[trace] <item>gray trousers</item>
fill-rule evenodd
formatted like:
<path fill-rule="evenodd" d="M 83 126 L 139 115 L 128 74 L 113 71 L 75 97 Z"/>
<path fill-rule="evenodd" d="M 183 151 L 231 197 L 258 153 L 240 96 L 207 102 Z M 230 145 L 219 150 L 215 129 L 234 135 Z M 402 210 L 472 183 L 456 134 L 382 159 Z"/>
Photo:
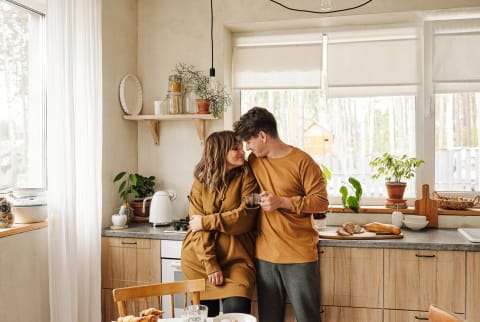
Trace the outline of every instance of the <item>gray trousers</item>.
<path fill-rule="evenodd" d="M 292 304 L 295 315 L 298 322 L 320 322 L 320 286 L 319 267 L 318 262 L 295 264 L 276 264 L 256 259 L 257 290 L 259 317 L 259 322 L 280 322 L 284 321 L 285 309 L 285 300 L 287 294 Z"/>

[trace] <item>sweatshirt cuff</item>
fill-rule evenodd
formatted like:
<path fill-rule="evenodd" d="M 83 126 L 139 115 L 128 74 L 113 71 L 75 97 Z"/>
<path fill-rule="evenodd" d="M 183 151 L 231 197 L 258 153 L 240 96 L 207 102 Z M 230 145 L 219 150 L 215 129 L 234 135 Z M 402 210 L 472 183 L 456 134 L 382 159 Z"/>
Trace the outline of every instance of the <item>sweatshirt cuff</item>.
<path fill-rule="evenodd" d="M 217 230 L 217 227 L 216 227 L 218 219 L 218 216 L 214 215 L 215 214 L 211 214 L 209 215 L 205 215 L 201 217 L 202 226 L 204 230 L 209 230 L 207 231 L 213 230 Z"/>
<path fill-rule="evenodd" d="M 215 261 L 206 261 L 204 264 L 207 275 L 216 272 L 221 271 L 221 269 L 217 262 Z"/>

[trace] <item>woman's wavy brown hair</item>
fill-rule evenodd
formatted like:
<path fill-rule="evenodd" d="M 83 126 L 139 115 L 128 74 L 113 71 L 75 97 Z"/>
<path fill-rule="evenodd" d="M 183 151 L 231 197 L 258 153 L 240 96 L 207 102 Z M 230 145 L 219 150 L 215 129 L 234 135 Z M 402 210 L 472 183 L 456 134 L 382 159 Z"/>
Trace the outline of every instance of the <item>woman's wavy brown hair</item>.
<path fill-rule="evenodd" d="M 223 186 L 227 184 L 229 174 L 226 169 L 226 153 L 241 142 L 235 135 L 234 131 L 219 131 L 211 134 L 207 137 L 204 148 L 202 158 L 196 166 L 194 172 L 194 177 L 202 183 L 211 191 L 220 191 Z M 243 171 L 243 167 L 232 170 L 235 171 Z"/>

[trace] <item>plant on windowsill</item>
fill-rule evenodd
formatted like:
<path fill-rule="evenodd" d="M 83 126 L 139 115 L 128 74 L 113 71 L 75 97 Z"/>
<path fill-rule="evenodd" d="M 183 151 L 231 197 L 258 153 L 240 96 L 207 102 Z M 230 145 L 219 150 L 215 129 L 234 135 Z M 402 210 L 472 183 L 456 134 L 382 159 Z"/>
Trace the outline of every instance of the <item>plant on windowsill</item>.
<path fill-rule="evenodd" d="M 377 179 L 381 177 L 385 177 L 388 198 L 386 206 L 392 208 L 406 208 L 406 200 L 403 198 L 405 189 L 407 184 L 405 180 L 415 177 L 415 169 L 419 167 L 425 162 L 423 160 L 413 157 L 409 157 L 406 155 L 396 156 L 389 153 L 384 153 L 384 154 L 373 159 L 369 164 L 371 167 L 376 168 L 376 172 L 372 176 L 373 179 Z"/>
<path fill-rule="evenodd" d="M 200 109 L 200 100 L 203 100 L 207 105 L 207 110 L 197 112 L 201 114 L 208 114 L 210 111 L 215 118 L 220 118 L 226 107 L 232 103 L 231 96 L 227 91 L 224 85 L 220 81 L 216 80 L 216 86 L 212 87 L 210 83 L 210 78 L 200 71 L 196 70 L 194 66 L 183 63 L 178 63 L 175 67 L 174 72 L 181 77 L 184 84 L 193 84 L 195 92 L 197 96 L 197 101 Z"/>
<path fill-rule="evenodd" d="M 135 215 L 131 220 L 135 222 L 148 222 L 150 204 L 150 200 L 146 202 L 145 213 L 143 213 L 143 199 L 154 194 L 155 176 L 151 176 L 147 177 L 137 173 L 129 173 L 122 171 L 117 174 L 112 182 L 121 182 L 118 191 L 120 197 L 123 201 L 123 206 L 129 207 L 133 209 Z M 134 199 L 129 200 L 132 195 Z"/>
<path fill-rule="evenodd" d="M 349 187 L 346 185 L 342 185 L 339 190 L 342 196 L 342 204 L 344 208 L 350 208 L 353 212 L 358 213 L 360 206 L 360 202 L 363 192 L 362 186 L 360 182 L 356 179 L 352 177 L 348 177 L 348 181 L 351 187 L 354 191 L 354 195 L 349 195 Z"/>

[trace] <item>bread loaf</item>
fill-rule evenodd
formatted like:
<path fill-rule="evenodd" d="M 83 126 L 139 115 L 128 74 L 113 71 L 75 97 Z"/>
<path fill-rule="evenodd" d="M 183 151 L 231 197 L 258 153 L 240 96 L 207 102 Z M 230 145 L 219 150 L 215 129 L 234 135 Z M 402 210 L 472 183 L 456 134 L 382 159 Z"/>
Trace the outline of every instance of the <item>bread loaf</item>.
<path fill-rule="evenodd" d="M 399 235 L 401 233 L 401 229 L 395 225 L 379 223 L 380 222 L 372 222 L 374 223 L 369 223 L 365 225 L 364 224 L 364 229 L 371 232 L 383 232 L 390 233 L 395 235 Z"/>

